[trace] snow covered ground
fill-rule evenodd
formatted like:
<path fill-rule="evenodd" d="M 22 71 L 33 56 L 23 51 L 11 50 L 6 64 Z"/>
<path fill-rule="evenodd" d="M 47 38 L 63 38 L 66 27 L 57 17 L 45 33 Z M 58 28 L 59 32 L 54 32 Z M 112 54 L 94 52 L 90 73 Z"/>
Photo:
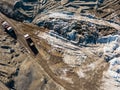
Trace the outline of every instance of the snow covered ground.
<path fill-rule="evenodd" d="M 104 80 L 108 80 L 107 83 L 104 84 L 109 87 L 109 84 L 112 83 L 111 85 L 113 86 L 111 89 L 108 90 L 119 90 L 120 88 L 120 35 L 109 35 L 104 37 L 103 37 L 98 40 L 98 42 L 103 43 L 105 44 L 103 48 L 103 54 L 105 58 L 106 61 L 110 64 L 108 69 L 105 73 L 105 75 Z M 114 85 L 118 87 L 117 89 L 113 89 L 114 86 Z M 105 78 L 106 77 L 108 78 Z"/>

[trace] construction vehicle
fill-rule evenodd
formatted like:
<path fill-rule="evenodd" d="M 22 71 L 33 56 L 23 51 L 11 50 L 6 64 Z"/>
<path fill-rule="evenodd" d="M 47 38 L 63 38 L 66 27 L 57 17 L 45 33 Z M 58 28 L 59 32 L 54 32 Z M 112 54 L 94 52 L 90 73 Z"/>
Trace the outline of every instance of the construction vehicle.
<path fill-rule="evenodd" d="M 38 51 L 35 45 L 34 44 L 33 40 L 30 38 L 29 34 L 25 34 L 24 36 L 26 40 L 28 45 L 34 54 L 37 55 L 38 53 Z"/>
<path fill-rule="evenodd" d="M 17 38 L 16 34 L 14 30 L 6 21 L 2 21 L 2 26 L 5 31 L 6 32 L 12 37 L 15 39 L 17 39 Z"/>

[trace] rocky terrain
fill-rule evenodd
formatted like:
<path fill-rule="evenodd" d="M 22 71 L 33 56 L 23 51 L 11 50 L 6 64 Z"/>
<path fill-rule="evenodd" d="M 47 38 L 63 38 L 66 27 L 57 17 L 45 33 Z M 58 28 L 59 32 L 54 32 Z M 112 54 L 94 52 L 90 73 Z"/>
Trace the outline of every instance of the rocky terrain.
<path fill-rule="evenodd" d="M 120 4 L 120 0 L 8 0 L 1 0 L 0 5 L 0 23 L 2 20 L 7 21 L 14 30 L 17 36 L 17 40 L 16 40 L 8 35 L 0 24 L 0 90 L 9 90 L 7 89 L 14 90 L 109 90 L 119 90 L 120 88 L 120 34 L 120 12 L 119 8 Z M 36 56 L 27 44 L 24 36 L 26 33 L 30 35 L 39 53 Z"/>

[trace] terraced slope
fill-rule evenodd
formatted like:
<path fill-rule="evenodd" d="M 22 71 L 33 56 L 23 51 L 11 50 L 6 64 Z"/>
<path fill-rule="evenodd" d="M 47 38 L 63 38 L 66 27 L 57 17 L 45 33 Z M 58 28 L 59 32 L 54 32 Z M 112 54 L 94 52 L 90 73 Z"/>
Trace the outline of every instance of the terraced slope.
<path fill-rule="evenodd" d="M 120 24 L 120 0 L 104 0 L 103 4 L 102 4 L 98 7 L 97 11 L 93 12 L 93 14 L 95 14 L 97 16 L 106 20 L 111 20 L 111 22 L 114 21 L 112 22 L 116 22 Z"/>

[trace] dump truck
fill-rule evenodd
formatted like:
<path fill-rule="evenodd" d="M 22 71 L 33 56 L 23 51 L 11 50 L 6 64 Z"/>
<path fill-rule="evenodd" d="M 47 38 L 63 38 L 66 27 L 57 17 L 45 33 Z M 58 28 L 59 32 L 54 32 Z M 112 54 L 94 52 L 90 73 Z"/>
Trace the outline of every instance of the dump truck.
<path fill-rule="evenodd" d="M 24 37 L 28 45 L 34 54 L 37 55 L 38 53 L 38 51 L 33 41 L 30 37 L 29 34 L 25 34 Z"/>
<path fill-rule="evenodd" d="M 5 31 L 6 32 L 12 37 L 15 39 L 17 39 L 16 33 L 15 32 L 13 28 L 5 21 L 3 21 L 2 24 L 2 26 Z"/>

